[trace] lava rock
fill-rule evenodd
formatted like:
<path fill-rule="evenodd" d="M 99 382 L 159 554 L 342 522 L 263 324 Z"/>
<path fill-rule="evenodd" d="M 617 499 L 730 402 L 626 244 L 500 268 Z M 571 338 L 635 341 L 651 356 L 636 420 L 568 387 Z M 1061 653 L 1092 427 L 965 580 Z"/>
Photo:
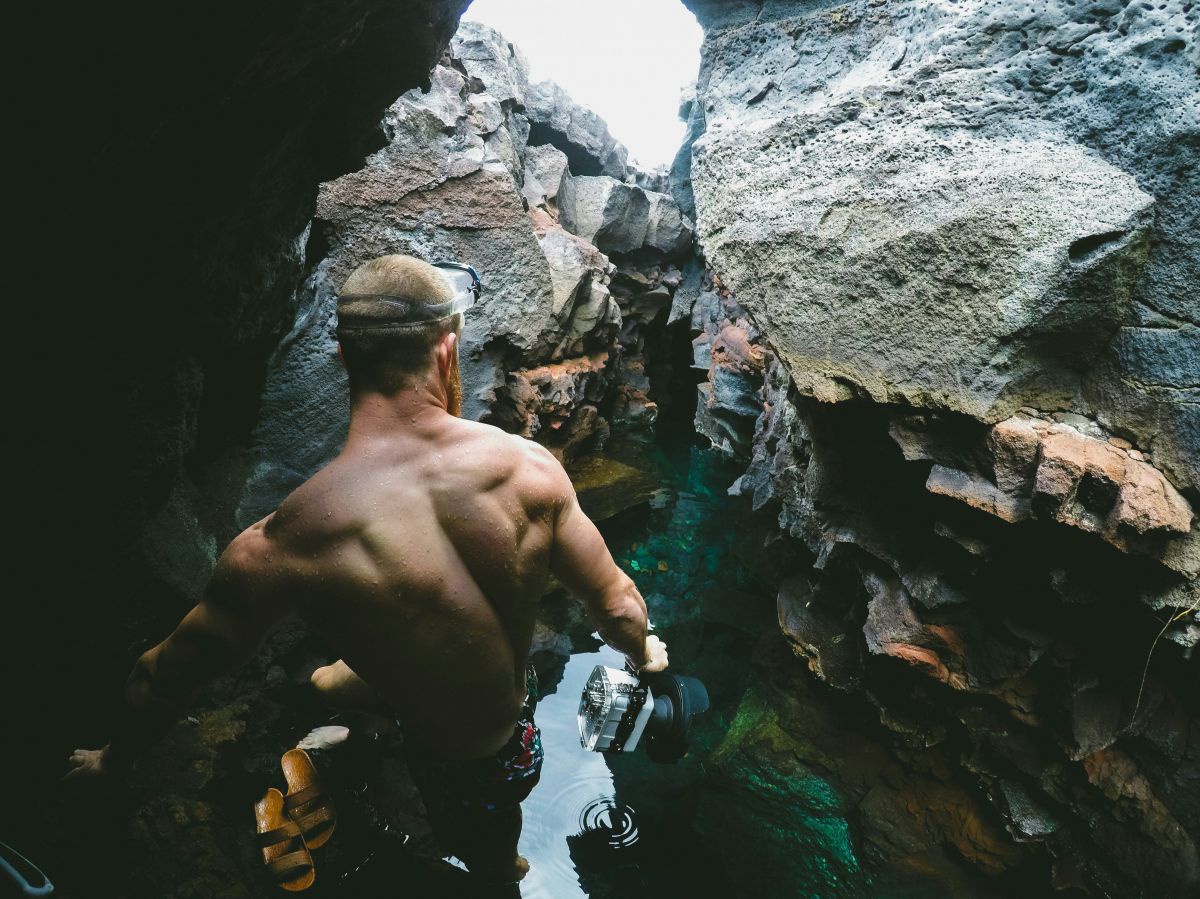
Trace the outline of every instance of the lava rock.
<path fill-rule="evenodd" d="M 1197 279 L 1200 240 L 1194 227 L 1200 195 L 1195 118 L 1174 113 L 1200 104 L 1200 82 L 1191 56 L 1194 15 L 1179 1 L 1153 7 L 1052 0 L 1029 12 L 1007 5 L 968 5 L 935 16 L 913 1 L 882 5 L 866 0 L 812 9 L 772 1 L 759 5 L 687 0 L 706 29 L 687 147 L 676 162 L 677 182 L 692 186 L 700 241 L 710 262 L 772 327 L 771 337 L 800 389 L 826 402 L 856 398 L 959 410 L 992 424 L 1024 406 L 1069 409 L 1097 418 L 1144 446 L 1157 442 L 1176 487 L 1200 484 L 1200 415 L 1196 406 L 1195 351 L 1200 311 L 1187 286 Z"/>
<path fill-rule="evenodd" d="M 539 82 L 528 87 L 525 102 L 527 115 L 533 127 L 530 140 L 533 145 L 552 144 L 565 153 L 571 161 L 572 172 L 577 175 L 605 175 L 624 182 L 628 173 L 627 164 L 628 152 L 609 132 L 606 124 L 596 113 L 575 103 L 563 88 L 552 82 Z"/>

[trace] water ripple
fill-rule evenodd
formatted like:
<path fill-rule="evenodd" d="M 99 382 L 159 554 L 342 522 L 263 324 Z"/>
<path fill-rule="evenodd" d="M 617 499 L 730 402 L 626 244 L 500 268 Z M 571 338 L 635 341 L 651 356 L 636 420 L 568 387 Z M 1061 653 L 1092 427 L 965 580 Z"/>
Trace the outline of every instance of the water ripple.
<path fill-rule="evenodd" d="M 589 803 L 579 814 L 579 834 L 593 832 L 605 835 L 610 849 L 626 849 L 631 847 L 637 842 L 638 833 L 634 808 L 618 803 L 613 798 L 601 798 Z"/>
<path fill-rule="evenodd" d="M 531 872 L 522 885 L 523 899 L 571 899 L 588 895 L 580 885 L 581 863 L 585 869 L 595 862 L 594 852 L 626 851 L 638 841 L 638 830 L 633 810 L 616 801 L 612 775 L 602 755 L 581 750 L 575 718 L 578 697 L 595 663 L 621 666 L 622 658 L 605 646 L 597 653 L 580 653 L 571 659 L 555 694 L 546 697 L 536 710 L 546 754 L 541 780 L 523 805 L 524 825 L 519 849 L 531 862 Z"/>

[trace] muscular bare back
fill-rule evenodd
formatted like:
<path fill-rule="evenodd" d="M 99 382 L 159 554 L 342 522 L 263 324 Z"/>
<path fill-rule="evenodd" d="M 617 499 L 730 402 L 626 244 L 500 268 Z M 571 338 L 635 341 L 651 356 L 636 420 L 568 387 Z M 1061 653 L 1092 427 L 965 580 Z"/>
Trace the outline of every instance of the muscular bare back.
<path fill-rule="evenodd" d="M 367 441 L 350 441 L 342 454 L 297 490 L 262 525 L 260 558 L 274 570 L 276 587 L 290 591 L 293 609 L 343 657 L 403 722 L 415 723 L 420 738 L 447 757 L 474 758 L 497 750 L 510 735 L 525 693 L 524 670 L 539 599 L 547 583 L 556 519 L 565 502 L 562 469 L 543 447 L 492 427 L 441 414 L 422 427 Z"/>
<path fill-rule="evenodd" d="M 385 703 L 413 737 L 442 759 L 482 759 L 497 752 L 516 734 L 525 688 L 524 671 L 538 605 L 550 573 L 581 600 L 602 638 L 647 672 L 667 666 L 666 647 L 647 632 L 646 606 L 632 580 L 616 566 L 597 528 L 582 512 L 563 468 L 545 448 L 494 428 L 458 418 L 457 331 L 448 325 L 433 345 L 425 369 L 400 376 L 395 354 L 414 346 L 352 341 L 350 430 L 345 447 L 336 459 L 290 495 L 275 513 L 240 534 L 222 553 L 201 599 L 166 639 L 140 656 L 127 682 L 125 710 L 110 743 L 99 750 L 75 750 L 67 778 L 97 776 L 123 769 L 166 729 L 212 678 L 246 662 L 276 623 L 295 613 L 328 642 L 344 661 L 313 673 L 318 697 L 335 704 L 350 693 L 323 685 L 323 673 L 336 668 L 337 684 L 353 684 L 353 705 Z M 508 883 L 528 868 L 515 854 L 521 819 L 518 797 L 470 828 L 443 817 L 440 823 L 472 870 Z M 363 264 L 349 280 L 426 266 L 417 260 L 389 256 Z M 387 287 L 386 295 L 410 296 L 399 288 Z"/>

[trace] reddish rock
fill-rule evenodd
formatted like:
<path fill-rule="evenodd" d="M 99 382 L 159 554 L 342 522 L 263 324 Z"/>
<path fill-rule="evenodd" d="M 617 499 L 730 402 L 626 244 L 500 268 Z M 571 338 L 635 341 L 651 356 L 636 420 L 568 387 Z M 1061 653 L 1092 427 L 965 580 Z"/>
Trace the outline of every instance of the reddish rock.
<path fill-rule="evenodd" d="M 1178 533 L 1187 533 L 1192 519 L 1192 511 L 1189 504 L 1158 470 L 1147 464 L 1139 464 L 1130 458 L 1125 465 L 1125 480 L 1120 489 L 1114 513 L 1118 526 L 1131 529 L 1140 535 L 1159 530 Z"/>
<path fill-rule="evenodd" d="M 1037 468 L 1039 448 L 1041 439 L 1031 420 L 1019 415 L 996 424 L 989 432 L 986 443 L 992 462 L 994 484 L 1004 493 L 1027 496 Z"/>
<path fill-rule="evenodd" d="M 605 351 L 586 356 L 509 373 L 504 406 L 496 411 L 495 419 L 507 429 L 530 438 L 536 438 L 561 459 L 571 458 L 590 437 L 607 434 L 607 423 L 602 419 L 593 403 L 603 395 L 605 383 L 604 376 L 608 355 Z"/>
<path fill-rule="evenodd" d="M 1160 472 L 1106 442 L 1086 436 L 1064 425 L 1055 425 L 1044 435 L 1035 486 L 1034 503 L 1037 514 L 1097 534 L 1122 549 L 1129 549 L 1127 539 L 1155 532 L 1187 534 L 1193 517 L 1190 506 Z"/>
<path fill-rule="evenodd" d="M 1145 538 L 1188 535 L 1193 515 L 1189 503 L 1157 469 L 1108 441 L 1085 435 L 1064 422 L 1051 425 L 1023 416 L 1015 416 L 993 426 L 982 445 L 985 472 L 975 471 L 969 462 L 959 468 L 934 463 L 925 485 L 930 492 L 951 497 L 1013 524 L 1036 516 L 1095 534 L 1126 552 L 1148 552 L 1176 571 L 1194 575 L 1200 564 L 1194 538 L 1158 546 Z M 909 459 L 927 458 L 928 438 L 915 439 L 912 427 L 893 422 L 891 432 Z"/>
<path fill-rule="evenodd" d="M 727 322 L 721 328 L 710 344 L 713 363 L 734 366 L 745 371 L 763 372 L 766 354 L 764 347 L 751 344 L 746 328 Z"/>

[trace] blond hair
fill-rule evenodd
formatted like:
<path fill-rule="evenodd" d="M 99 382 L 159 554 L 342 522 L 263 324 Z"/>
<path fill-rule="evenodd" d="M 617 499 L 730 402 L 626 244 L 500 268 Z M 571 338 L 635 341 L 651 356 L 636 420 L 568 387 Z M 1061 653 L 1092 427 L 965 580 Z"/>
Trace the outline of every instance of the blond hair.
<path fill-rule="evenodd" d="M 462 332 L 462 313 L 428 322 L 391 327 L 387 325 L 390 311 L 387 305 L 378 301 L 376 297 L 396 297 L 418 303 L 434 305 L 454 299 L 455 291 L 449 280 L 435 267 L 416 257 L 394 254 L 369 260 L 354 270 L 344 283 L 339 302 L 338 337 L 352 390 L 370 390 L 392 394 L 409 386 L 431 365 L 433 349 L 446 334 Z M 362 328 L 348 327 L 341 320 L 343 314 L 357 321 L 376 319 L 381 327 Z"/>

